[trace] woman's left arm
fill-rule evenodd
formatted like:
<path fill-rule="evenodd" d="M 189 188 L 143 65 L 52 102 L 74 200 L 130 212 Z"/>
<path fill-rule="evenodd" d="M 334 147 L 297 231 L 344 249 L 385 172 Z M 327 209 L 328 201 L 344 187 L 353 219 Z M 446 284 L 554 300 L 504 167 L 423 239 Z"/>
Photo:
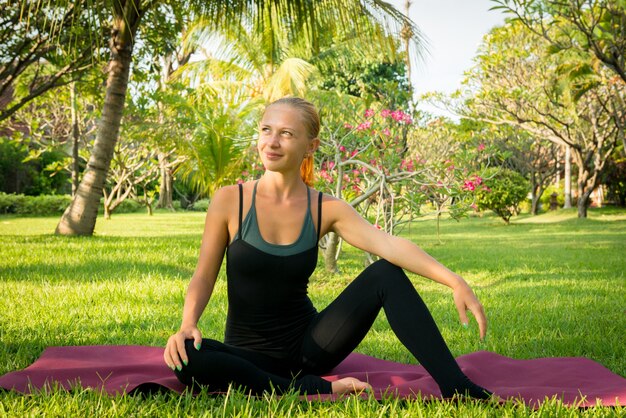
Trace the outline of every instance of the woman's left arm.
<path fill-rule="evenodd" d="M 471 311 L 478 322 L 481 340 L 486 335 L 487 325 L 486 317 L 482 306 L 469 286 L 461 276 L 451 271 L 409 240 L 391 235 L 373 226 L 364 219 L 348 204 L 338 199 L 332 199 L 324 204 L 324 212 L 330 222 L 329 229 L 335 232 L 350 244 L 365 251 L 375 254 L 402 268 L 450 287 L 453 291 L 454 300 L 461 321 L 464 325 L 468 324 L 467 310 Z"/>

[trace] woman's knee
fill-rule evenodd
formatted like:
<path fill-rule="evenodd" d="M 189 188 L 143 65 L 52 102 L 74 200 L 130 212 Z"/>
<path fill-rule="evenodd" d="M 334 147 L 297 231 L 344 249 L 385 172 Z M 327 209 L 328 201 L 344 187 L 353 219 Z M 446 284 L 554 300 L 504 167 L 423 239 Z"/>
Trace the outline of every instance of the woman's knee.
<path fill-rule="evenodd" d="M 385 259 L 379 259 L 366 268 L 364 273 L 378 280 L 385 285 L 395 282 L 405 282 L 409 280 L 402 268 L 392 263 Z"/>
<path fill-rule="evenodd" d="M 186 385 L 192 385 L 194 381 L 198 381 L 201 375 L 205 374 L 202 369 L 206 362 L 208 356 L 213 352 L 219 351 L 220 342 L 208 339 L 203 339 L 199 350 L 195 348 L 194 339 L 187 339 L 184 343 L 188 361 L 187 364 L 182 366 L 181 370 L 176 370 L 174 371 L 179 381 Z"/>

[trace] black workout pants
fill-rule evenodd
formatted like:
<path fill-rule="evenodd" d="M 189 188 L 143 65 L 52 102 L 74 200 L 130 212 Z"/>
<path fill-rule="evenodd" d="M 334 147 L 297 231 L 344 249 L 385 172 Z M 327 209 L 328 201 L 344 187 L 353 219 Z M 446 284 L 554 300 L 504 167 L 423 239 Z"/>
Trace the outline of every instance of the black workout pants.
<path fill-rule="evenodd" d="M 200 351 L 193 348 L 193 340 L 186 340 L 186 347 L 189 363 L 176 373 L 180 381 L 188 385 L 194 384 L 207 385 L 210 391 L 226 391 L 231 384 L 256 394 L 274 390 L 280 393 L 293 389 L 303 393 L 331 393 L 331 383 L 317 376 L 335 367 L 353 351 L 369 331 L 381 308 L 383 308 L 392 329 L 399 339 L 438 383 L 444 396 L 450 396 L 457 390 L 461 390 L 468 381 L 458 366 L 443 339 L 427 307 L 402 269 L 384 260 L 379 260 L 368 267 L 327 307 L 319 313 L 307 330 L 296 365 L 261 354 L 224 344 L 214 340 L 204 339 Z"/>

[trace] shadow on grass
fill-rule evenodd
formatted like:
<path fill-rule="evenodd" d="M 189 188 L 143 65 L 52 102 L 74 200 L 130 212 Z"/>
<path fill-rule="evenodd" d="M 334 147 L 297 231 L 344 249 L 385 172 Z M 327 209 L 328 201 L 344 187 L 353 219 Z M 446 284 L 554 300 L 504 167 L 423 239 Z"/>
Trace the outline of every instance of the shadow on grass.
<path fill-rule="evenodd" d="M 157 275 L 167 278 L 190 277 L 196 264 L 199 244 L 197 235 L 153 238 L 109 237 L 61 237 L 53 235 L 23 236 L 6 236 L 0 236 L 0 244 L 6 248 L 6 260 L 0 260 L 0 266 L 5 263 L 9 265 L 0 268 L 0 279 L 15 281 L 26 281 L 35 279 L 80 281 L 123 280 L 130 277 L 139 278 L 149 275 Z"/>
<path fill-rule="evenodd" d="M 4 281 L 31 281 L 39 279 L 47 281 L 74 281 L 78 282 L 121 281 L 131 278 L 141 278 L 145 276 L 160 276 L 160 278 L 171 279 L 189 278 L 193 273 L 193 268 L 185 268 L 175 265 L 155 262 L 111 261 L 103 261 L 95 258 L 79 264 L 58 262 L 46 263 L 37 262 L 31 265 L 15 266 L 0 268 L 0 277 Z"/>

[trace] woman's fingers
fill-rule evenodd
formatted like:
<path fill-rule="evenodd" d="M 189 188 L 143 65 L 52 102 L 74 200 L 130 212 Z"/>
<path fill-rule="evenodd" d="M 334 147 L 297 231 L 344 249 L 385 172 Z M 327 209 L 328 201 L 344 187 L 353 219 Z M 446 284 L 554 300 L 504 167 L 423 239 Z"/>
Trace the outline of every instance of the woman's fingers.
<path fill-rule="evenodd" d="M 177 348 L 175 340 L 175 334 L 168 339 L 168 342 L 164 350 L 164 359 L 167 366 L 174 370 L 176 367 L 176 360 L 178 356 L 177 352 Z"/>
<path fill-rule="evenodd" d="M 188 358 L 185 346 L 185 339 L 194 339 L 194 345 L 198 351 L 199 350 L 202 342 L 202 336 L 200 331 L 197 327 L 191 329 L 187 328 L 177 332 L 169 338 L 164 351 L 164 359 L 167 365 L 173 370 L 175 369 L 182 370 L 183 365 L 188 365 Z"/>
<path fill-rule="evenodd" d="M 486 336 L 487 328 L 487 321 L 483 307 L 469 287 L 454 292 L 454 299 L 461 323 L 465 326 L 468 326 L 469 321 L 466 310 L 470 310 L 478 323 L 481 341 Z"/>
<path fill-rule="evenodd" d="M 175 365 L 178 370 L 182 370 L 182 365 L 188 365 L 188 359 L 185 347 L 185 336 L 180 332 L 175 335 L 176 351 L 176 356 L 174 359 Z"/>
<path fill-rule="evenodd" d="M 195 350 L 200 350 L 201 345 L 202 341 L 202 336 L 200 331 L 198 328 L 194 328 L 196 329 L 192 330 L 192 336 L 191 336 L 194 340 L 194 347 L 197 349 Z"/>
<path fill-rule="evenodd" d="M 482 306 L 479 302 L 470 309 L 476 319 L 479 326 L 480 339 L 482 340 L 485 338 L 487 330 L 487 320 Z"/>

